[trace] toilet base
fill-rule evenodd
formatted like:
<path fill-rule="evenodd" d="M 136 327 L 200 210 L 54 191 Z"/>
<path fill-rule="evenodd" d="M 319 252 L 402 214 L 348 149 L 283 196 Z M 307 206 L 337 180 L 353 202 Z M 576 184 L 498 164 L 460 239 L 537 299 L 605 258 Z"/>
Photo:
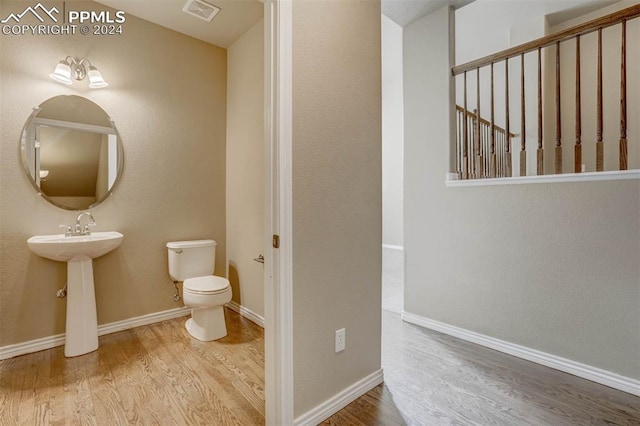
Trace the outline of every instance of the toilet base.
<path fill-rule="evenodd" d="M 192 317 L 187 320 L 185 324 L 185 328 L 191 336 L 201 341 L 211 341 L 223 338 L 227 335 L 226 322 L 225 324 L 224 309 L 222 305 L 217 307 L 202 309 L 192 309 Z"/>

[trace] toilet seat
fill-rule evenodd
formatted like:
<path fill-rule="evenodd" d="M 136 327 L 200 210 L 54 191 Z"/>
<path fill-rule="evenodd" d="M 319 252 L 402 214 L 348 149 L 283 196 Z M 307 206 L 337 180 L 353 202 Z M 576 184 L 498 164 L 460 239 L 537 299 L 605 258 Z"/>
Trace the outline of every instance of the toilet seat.
<path fill-rule="evenodd" d="M 222 293 L 230 289 L 230 283 L 226 278 L 217 276 L 209 275 L 210 276 L 197 277 L 188 279 L 183 282 L 183 291 L 187 291 L 191 293 L 197 294 L 210 295 Z"/>

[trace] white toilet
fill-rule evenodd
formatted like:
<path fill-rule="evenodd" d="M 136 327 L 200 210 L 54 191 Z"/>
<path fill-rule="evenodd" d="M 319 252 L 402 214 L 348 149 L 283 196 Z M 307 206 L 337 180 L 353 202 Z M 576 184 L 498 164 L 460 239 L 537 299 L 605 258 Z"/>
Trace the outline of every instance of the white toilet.
<path fill-rule="evenodd" d="M 191 318 L 187 320 L 185 326 L 190 335 L 201 341 L 210 341 L 219 339 L 227 335 L 223 306 L 231 301 L 232 293 L 230 283 L 226 278 L 212 275 L 214 270 L 216 241 L 212 240 L 198 240 L 194 241 L 167 242 L 168 254 L 168 265 L 170 277 L 175 281 L 183 281 L 183 300 L 186 307 L 191 307 Z"/>

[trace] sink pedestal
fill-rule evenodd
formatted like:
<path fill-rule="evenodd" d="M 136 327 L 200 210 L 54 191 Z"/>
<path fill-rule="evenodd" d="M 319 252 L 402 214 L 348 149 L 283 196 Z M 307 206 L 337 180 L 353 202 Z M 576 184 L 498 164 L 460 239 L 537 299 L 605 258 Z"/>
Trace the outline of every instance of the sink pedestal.
<path fill-rule="evenodd" d="M 68 236 L 64 234 L 35 236 L 28 238 L 27 243 L 32 252 L 44 258 L 56 261 L 67 262 L 67 309 L 66 316 L 65 357 L 71 357 L 82 355 L 98 349 L 98 339 L 96 305 L 92 259 L 102 256 L 120 246 L 124 236 L 118 232 L 110 232 L 96 232 L 89 235 Z"/>
<path fill-rule="evenodd" d="M 92 259 L 86 256 L 80 255 L 73 258 L 67 262 L 67 301 L 65 346 L 64 353 L 66 357 L 74 357 L 94 351 L 98 348 L 98 338 L 96 304 L 92 263 Z"/>

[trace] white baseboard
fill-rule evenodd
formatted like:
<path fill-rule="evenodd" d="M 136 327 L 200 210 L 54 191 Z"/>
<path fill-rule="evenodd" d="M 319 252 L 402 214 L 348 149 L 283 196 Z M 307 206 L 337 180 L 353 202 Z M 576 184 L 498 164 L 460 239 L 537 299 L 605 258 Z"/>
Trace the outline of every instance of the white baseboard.
<path fill-rule="evenodd" d="M 98 335 L 100 336 L 130 329 L 163 321 L 180 317 L 185 316 L 190 314 L 190 308 L 186 307 L 182 307 L 164 311 L 145 315 L 98 326 Z M 40 351 L 64 345 L 65 339 L 65 333 L 55 335 L 20 343 L 0 347 L 0 360 L 7 359 L 26 354 Z M 236 304 L 235 302 L 231 302 L 226 306 L 264 328 L 264 318 L 245 308 Z"/>
<path fill-rule="evenodd" d="M 295 426 L 314 426 L 322 422 L 345 407 L 352 402 L 383 382 L 383 370 L 380 369 L 352 385 L 333 397 L 311 410 L 297 418 L 294 423 Z"/>
<path fill-rule="evenodd" d="M 400 251 L 404 251 L 404 247 L 402 246 L 396 245 L 384 244 L 381 246 L 385 249 Z"/>
<path fill-rule="evenodd" d="M 59 334 L 52 336 L 46 337 L 16 344 L 8 345 L 0 348 L 0 360 L 7 359 L 26 354 L 40 351 L 64 345 L 65 334 Z"/>
<path fill-rule="evenodd" d="M 130 329 L 163 321 L 189 315 L 191 310 L 186 307 L 182 307 L 156 313 L 148 314 L 124 320 L 98 326 L 98 335 L 100 336 Z M 64 345 L 65 337 L 65 333 L 56 335 L 11 345 L 0 347 L 0 360 L 11 358 L 26 354 L 40 351 Z"/>
<path fill-rule="evenodd" d="M 507 354 L 533 362 L 586 379 L 635 395 L 640 397 L 640 380 L 627 377 L 605 370 L 547 353 L 464 329 L 409 313 L 403 312 L 402 317 L 404 321 L 493 349 Z"/>
<path fill-rule="evenodd" d="M 253 322 L 259 326 L 263 328 L 265 327 L 265 322 L 264 317 L 257 314 L 251 310 L 233 301 L 232 301 L 225 305 L 230 309 Z"/>
<path fill-rule="evenodd" d="M 130 329 L 180 317 L 188 315 L 192 312 L 187 306 L 173 309 L 156 313 L 149 314 L 125 320 L 115 322 L 98 326 L 98 335 L 100 336 Z"/>

